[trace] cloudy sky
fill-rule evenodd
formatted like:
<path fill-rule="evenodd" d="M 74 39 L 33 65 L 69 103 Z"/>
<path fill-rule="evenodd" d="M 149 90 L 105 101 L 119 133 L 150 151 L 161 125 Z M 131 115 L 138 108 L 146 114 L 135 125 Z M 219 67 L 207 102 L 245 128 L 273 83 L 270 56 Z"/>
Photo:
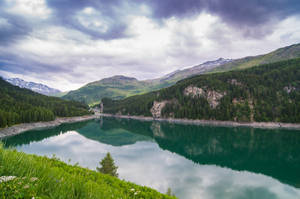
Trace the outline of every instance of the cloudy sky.
<path fill-rule="evenodd" d="M 221 58 L 237 58 L 250 55 L 263 54 L 281 47 L 300 42 L 300 0 L 0 0 L 0 75 L 7 77 L 19 77 L 29 81 L 41 82 L 53 87 L 63 90 L 75 89 L 89 82 L 120 74 L 143 79 L 155 78 L 178 69 L 199 64 L 205 61 Z"/>

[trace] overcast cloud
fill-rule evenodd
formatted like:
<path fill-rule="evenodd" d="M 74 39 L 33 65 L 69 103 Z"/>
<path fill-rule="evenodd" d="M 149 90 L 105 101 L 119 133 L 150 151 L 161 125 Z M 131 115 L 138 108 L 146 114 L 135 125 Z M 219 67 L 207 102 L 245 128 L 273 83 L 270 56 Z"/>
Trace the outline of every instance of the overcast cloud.
<path fill-rule="evenodd" d="M 229 58 L 234 58 L 265 53 L 278 48 L 300 42 L 300 0 L 215 0 L 211 1 L 203 0 L 93 0 L 0 0 L 0 75 L 8 77 L 19 77 L 29 81 L 41 82 L 53 87 L 63 90 L 75 89 L 89 82 L 120 74 L 143 79 L 155 78 L 178 69 L 199 64 L 205 61 L 216 59 L 220 57 Z"/>

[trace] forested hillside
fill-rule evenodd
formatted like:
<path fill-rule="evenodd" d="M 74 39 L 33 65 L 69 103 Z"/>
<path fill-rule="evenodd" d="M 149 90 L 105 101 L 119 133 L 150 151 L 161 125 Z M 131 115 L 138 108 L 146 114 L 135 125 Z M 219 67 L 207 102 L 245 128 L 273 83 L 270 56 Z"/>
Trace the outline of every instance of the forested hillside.
<path fill-rule="evenodd" d="M 245 121 L 271 122 L 269 121 L 300 123 L 300 59 L 293 59 L 269 64 L 262 65 L 248 69 L 222 73 L 200 75 L 180 81 L 174 86 L 154 92 L 143 95 L 130 97 L 119 101 L 114 101 L 106 98 L 103 100 L 104 108 L 104 112 L 108 113 L 129 115 L 140 115 L 158 117 L 167 117 L 197 119 L 234 121 L 247 122 Z"/>
<path fill-rule="evenodd" d="M 54 120 L 56 116 L 62 117 L 77 116 L 89 114 L 88 108 L 86 105 L 76 102 L 66 101 L 58 98 L 45 96 L 34 92 L 30 90 L 17 87 L 12 85 L 0 78 L 0 128 L 10 126 L 14 124 L 20 123 L 24 123 L 42 121 L 49 121 Z"/>

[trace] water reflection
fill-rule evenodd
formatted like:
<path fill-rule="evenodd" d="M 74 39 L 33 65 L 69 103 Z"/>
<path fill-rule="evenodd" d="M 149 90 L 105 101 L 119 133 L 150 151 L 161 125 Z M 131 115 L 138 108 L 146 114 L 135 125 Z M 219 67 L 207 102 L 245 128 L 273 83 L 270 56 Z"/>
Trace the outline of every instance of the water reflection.
<path fill-rule="evenodd" d="M 120 146 L 133 144 L 139 141 L 145 141 L 150 140 L 152 139 L 147 136 L 142 135 L 138 134 L 135 134 L 122 128 L 107 128 L 107 124 L 103 122 L 103 119 L 99 120 L 96 121 L 98 122 L 92 122 L 82 128 L 78 129 L 77 128 L 77 132 L 84 136 L 84 137 L 107 144 L 115 146 Z"/>
<path fill-rule="evenodd" d="M 151 136 L 159 144 L 160 148 L 179 154 L 199 164 L 216 165 L 229 168 L 240 171 L 244 170 L 267 175 L 273 177 L 296 187 L 300 187 L 300 156 L 299 152 L 300 144 L 300 131 L 284 130 L 256 129 L 252 128 L 233 128 L 223 127 L 201 126 L 174 124 L 155 122 L 140 122 L 133 120 L 122 120 L 122 122 L 118 122 L 114 125 L 110 124 L 109 127 L 114 128 L 117 124 L 117 128 L 121 128 L 137 134 L 141 134 Z M 144 126 L 137 129 L 133 128 L 138 125 Z"/>
<path fill-rule="evenodd" d="M 296 131 L 282 130 L 268 130 L 245 128 L 231 128 L 185 125 L 151 122 L 142 122 L 134 120 L 104 118 L 102 122 L 98 120 L 73 124 L 68 124 L 52 129 L 30 132 L 6 139 L 6 146 L 17 146 L 17 149 L 30 153 L 50 156 L 54 153 L 66 162 L 71 158 L 71 163 L 77 162 L 81 165 L 93 169 L 98 165 L 99 160 L 103 158 L 107 151 L 111 152 L 119 168 L 120 177 L 139 184 L 150 186 L 164 192 L 170 187 L 179 198 L 191 199 L 201 198 L 300 198 L 299 184 L 300 178 L 299 174 L 300 164 L 300 156 L 297 152 L 300 146 L 300 133 Z"/>

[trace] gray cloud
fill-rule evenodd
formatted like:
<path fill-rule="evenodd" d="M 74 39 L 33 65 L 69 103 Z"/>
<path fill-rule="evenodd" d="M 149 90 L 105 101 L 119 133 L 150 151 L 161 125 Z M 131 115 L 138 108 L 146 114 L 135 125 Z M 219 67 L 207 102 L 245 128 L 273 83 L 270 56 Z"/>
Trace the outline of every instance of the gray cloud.
<path fill-rule="evenodd" d="M 249 37 L 262 37 L 272 32 L 272 27 L 269 23 L 276 22 L 277 20 L 281 20 L 291 15 L 300 14 L 300 4 L 298 0 L 253 0 L 249 1 L 233 0 L 215 0 L 211 1 L 203 0 L 166 0 L 162 1 L 158 0 L 146 0 L 153 10 L 153 16 L 158 19 L 174 17 L 192 17 L 204 11 L 218 16 L 226 23 L 241 30 L 244 30 L 244 36 Z M 264 26 L 268 23 L 267 27 Z"/>
<path fill-rule="evenodd" d="M 300 36 L 300 29 L 294 24 L 299 24 L 300 4 L 297 0 L 253 0 L 249 1 L 231 0 L 213 0 L 209 1 L 201 0 L 101 0 L 65 0 L 15 1 L 0 1 L 0 72 L 22 75 L 26 78 L 34 78 L 30 81 L 50 79 L 46 83 L 53 87 L 68 89 L 74 89 L 83 84 L 106 77 L 120 74 L 145 79 L 154 78 L 183 67 L 194 65 L 221 57 L 230 58 L 266 53 L 279 47 L 299 42 Z"/>
<path fill-rule="evenodd" d="M 32 31 L 32 29 L 28 23 L 22 18 L 18 16 L 11 15 L 4 12 L 3 11 L 0 15 L 0 45 L 7 45 L 15 42 L 21 39 Z M 1 13 L 1 8 L 0 11 Z"/>
<path fill-rule="evenodd" d="M 66 67 L 62 67 L 56 64 L 48 64 L 29 58 L 28 59 L 28 54 L 25 56 L 21 56 L 11 53 L 6 53 L 2 51 L 0 51 L 0 70 L 1 70 L 18 74 L 23 74 L 23 75 L 35 73 L 43 74 L 48 73 L 62 73 L 66 72 L 71 73 L 73 72 Z M 47 76 L 44 77 L 47 78 Z"/>
<path fill-rule="evenodd" d="M 101 39 L 108 40 L 126 37 L 125 31 L 127 26 L 126 22 L 122 19 L 123 15 L 121 12 L 123 8 L 122 5 L 121 0 L 99 1 L 87 0 L 83 1 L 63 0 L 65 1 L 57 0 L 48 0 L 47 2 L 49 7 L 55 11 L 55 21 L 60 24 L 79 31 L 91 36 L 92 39 Z M 84 26 L 76 16 L 79 12 L 88 7 L 93 8 L 96 10 L 98 16 L 98 20 L 100 20 L 106 24 L 108 28 L 104 31 L 100 31 L 96 30 L 89 26 Z M 91 19 L 86 18 L 90 21 Z"/>
<path fill-rule="evenodd" d="M 51 18 L 51 23 L 77 30 L 88 35 L 93 39 L 101 39 L 108 40 L 122 38 L 131 36 L 126 33 L 128 22 L 125 17 L 131 14 L 142 14 L 138 10 L 140 5 L 144 4 L 148 6 L 152 12 L 151 17 L 157 21 L 174 17 L 182 18 L 183 17 L 190 17 L 198 15 L 203 12 L 207 12 L 219 16 L 222 20 L 228 24 L 243 30 L 246 37 L 262 37 L 272 32 L 272 26 L 265 27 L 264 25 L 289 16 L 300 13 L 300 4 L 298 0 L 253 0 L 249 1 L 231 0 L 216 0 L 212 1 L 202 0 L 145 0 L 112 0 L 108 1 L 94 0 L 47 0 L 47 4 L 53 11 Z M 1 28 L 0 33 L 0 42 L 3 44 L 17 39 L 30 33 L 31 29 L 36 25 L 33 24 L 29 25 L 25 18 L 18 17 L 14 15 L 4 14 L 5 3 L 1 2 L 0 17 L 6 19 L 10 26 Z M 95 9 L 97 15 L 95 19 L 101 21 L 103 30 L 101 32 L 101 27 L 94 27 L 90 24 L 83 24 L 78 15 L 83 9 L 89 7 Z M 93 21 L 93 16 L 86 16 L 85 21 Z"/>
<path fill-rule="evenodd" d="M 262 24 L 270 20 L 274 17 L 278 17 L 280 18 L 289 16 L 299 12 L 300 8 L 300 4 L 298 0 L 253 0 L 249 1 L 231 0 L 216 0 L 212 1 L 200 0 L 166 0 L 162 1 L 158 0 L 146 0 L 153 8 L 154 12 L 154 16 L 158 18 L 168 18 L 173 16 L 184 17 L 199 14 L 199 12 L 206 11 L 211 12 L 221 17 L 225 21 L 229 23 L 240 25 L 253 25 Z"/>
<path fill-rule="evenodd" d="M 56 20 L 65 25 L 78 30 L 89 35 L 94 39 L 103 39 L 107 40 L 121 38 L 131 36 L 126 34 L 127 23 L 124 19 L 124 9 L 128 14 L 136 12 L 135 9 L 139 9 L 138 5 L 144 4 L 148 6 L 152 12 L 152 18 L 158 21 L 172 17 L 176 17 L 180 18 L 185 17 L 190 17 L 198 15 L 204 11 L 218 16 L 226 23 L 232 26 L 244 30 L 244 37 L 262 37 L 272 32 L 272 25 L 264 25 L 287 17 L 299 13 L 300 8 L 300 4 L 298 0 L 253 0 L 249 1 L 231 0 L 216 0 L 212 1 L 202 0 L 163 0 L 128 0 L 124 1 L 118 0 L 105 1 L 95 0 L 76 1 L 70 0 L 48 0 L 48 5 L 55 10 Z M 108 28 L 106 31 L 102 32 L 97 31 L 90 27 L 85 26 L 74 16 L 85 7 L 92 7 L 99 13 L 101 13 L 102 19 L 107 22 Z"/>

